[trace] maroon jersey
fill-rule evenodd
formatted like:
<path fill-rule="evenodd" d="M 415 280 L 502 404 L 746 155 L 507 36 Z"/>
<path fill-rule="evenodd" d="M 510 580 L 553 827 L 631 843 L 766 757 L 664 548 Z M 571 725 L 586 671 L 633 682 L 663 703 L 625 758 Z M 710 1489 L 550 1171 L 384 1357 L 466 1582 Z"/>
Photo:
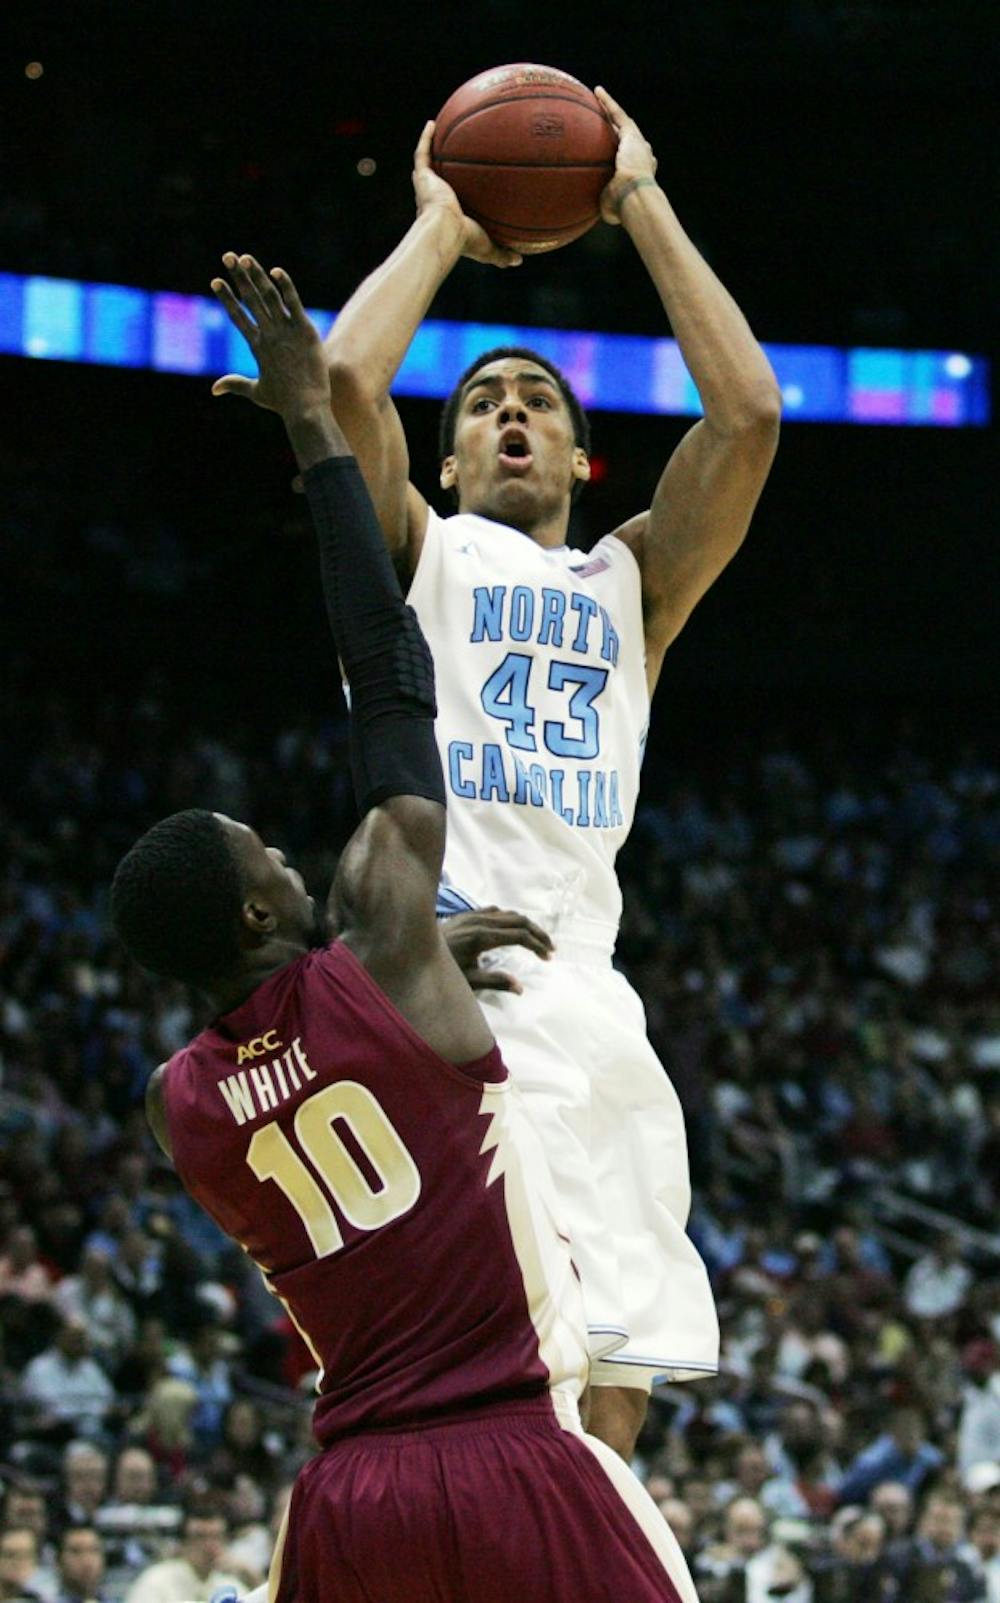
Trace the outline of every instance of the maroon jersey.
<path fill-rule="evenodd" d="M 579 1291 L 541 1151 L 497 1050 L 460 1069 L 439 1058 L 398 1012 L 343 941 L 290 962 L 170 1060 L 162 1082 L 173 1161 L 187 1189 L 256 1262 L 307 1342 L 320 1369 L 316 1430 L 321 1443 L 368 1426 L 408 1423 L 498 1401 L 536 1396 L 554 1388 L 578 1395 L 587 1371 L 586 1333 Z"/>

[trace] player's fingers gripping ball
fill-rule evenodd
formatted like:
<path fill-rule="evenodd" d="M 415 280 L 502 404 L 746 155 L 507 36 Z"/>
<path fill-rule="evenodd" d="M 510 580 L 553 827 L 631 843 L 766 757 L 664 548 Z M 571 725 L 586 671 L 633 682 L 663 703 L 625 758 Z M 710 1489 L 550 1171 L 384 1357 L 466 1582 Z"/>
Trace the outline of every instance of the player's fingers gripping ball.
<path fill-rule="evenodd" d="M 644 136 L 636 123 L 602 86 L 598 86 L 594 94 L 613 127 L 618 141 L 614 173 L 603 193 L 600 202 L 601 215 L 604 221 L 616 226 L 621 223 L 621 208 L 623 200 L 634 190 L 656 184 L 657 159 L 648 140 Z"/>
<path fill-rule="evenodd" d="M 432 149 L 432 168 L 454 189 L 466 214 L 481 225 L 494 241 L 518 252 L 537 254 L 567 244 L 591 228 L 600 216 L 601 196 L 614 171 L 618 140 L 610 120 L 592 91 L 570 75 L 554 68 L 519 62 L 491 69 L 466 82 L 449 98 L 436 119 Z"/>

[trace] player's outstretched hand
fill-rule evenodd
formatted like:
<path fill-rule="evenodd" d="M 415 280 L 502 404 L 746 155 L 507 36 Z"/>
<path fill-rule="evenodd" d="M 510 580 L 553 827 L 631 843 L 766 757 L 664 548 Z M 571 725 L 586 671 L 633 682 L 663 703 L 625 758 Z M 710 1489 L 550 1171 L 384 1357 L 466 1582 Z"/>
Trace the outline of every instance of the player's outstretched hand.
<path fill-rule="evenodd" d="M 490 906 L 451 916 L 442 922 L 442 931 L 450 951 L 473 990 L 494 990 L 521 993 L 522 987 L 514 976 L 497 969 L 480 967 L 479 962 L 480 955 L 501 946 L 521 945 L 543 959 L 548 959 L 555 948 L 547 933 L 522 914 Z"/>
<path fill-rule="evenodd" d="M 236 394 L 283 416 L 330 405 L 329 378 L 320 335 L 304 310 L 292 280 L 284 270 L 276 267 L 268 274 L 252 256 L 228 252 L 222 257 L 237 292 L 222 278 L 212 279 L 211 289 L 233 323 L 245 339 L 258 364 L 259 376 L 256 380 L 232 373 L 218 379 L 212 386 L 212 395 Z"/>
<path fill-rule="evenodd" d="M 413 181 L 418 215 L 436 205 L 450 211 L 461 219 L 464 227 L 462 254 L 475 260 L 502 268 L 520 265 L 523 259 L 520 254 L 496 244 L 478 223 L 465 215 L 455 190 L 433 170 L 431 152 L 435 123 L 429 120 L 425 125 L 414 155 Z"/>
<path fill-rule="evenodd" d="M 616 226 L 621 223 L 620 206 L 626 186 L 635 186 L 636 181 L 655 181 L 657 159 L 650 145 L 634 121 L 603 87 L 597 86 L 594 91 L 618 138 L 615 173 L 601 194 L 601 214 L 604 221 Z"/>

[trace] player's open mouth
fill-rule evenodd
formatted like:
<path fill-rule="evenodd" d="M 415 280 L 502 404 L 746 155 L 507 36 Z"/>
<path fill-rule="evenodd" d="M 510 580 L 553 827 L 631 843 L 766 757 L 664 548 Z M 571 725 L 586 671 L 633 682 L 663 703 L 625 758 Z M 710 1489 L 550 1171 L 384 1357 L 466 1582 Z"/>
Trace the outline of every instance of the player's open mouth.
<path fill-rule="evenodd" d="M 533 460 L 526 436 L 519 430 L 504 430 L 500 443 L 499 461 L 506 470 L 516 475 L 523 475 L 530 470 Z"/>

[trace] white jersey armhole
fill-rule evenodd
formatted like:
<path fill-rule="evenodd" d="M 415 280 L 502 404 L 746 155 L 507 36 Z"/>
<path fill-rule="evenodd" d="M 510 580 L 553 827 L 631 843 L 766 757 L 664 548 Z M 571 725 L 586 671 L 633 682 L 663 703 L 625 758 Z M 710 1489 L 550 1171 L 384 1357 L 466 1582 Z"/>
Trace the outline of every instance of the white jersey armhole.
<path fill-rule="evenodd" d="M 630 545 L 616 533 L 612 532 L 607 534 L 600 538 L 593 549 L 596 550 L 598 546 L 609 544 L 627 553 L 628 563 L 634 572 L 641 596 L 642 580 L 641 568 Z"/>
<path fill-rule="evenodd" d="M 642 665 L 645 673 L 647 659 L 642 586 L 642 571 L 634 552 L 630 546 L 615 533 L 609 533 L 598 540 L 586 557 L 590 561 L 604 549 L 610 549 L 610 558 L 621 577 L 633 589 L 633 599 L 636 610 L 636 625 L 642 644 Z M 644 690 L 647 725 L 651 711 L 651 699 L 647 683 Z"/>
<path fill-rule="evenodd" d="M 444 520 L 428 502 L 427 509 L 427 522 L 418 560 L 406 594 L 406 601 L 416 608 L 418 596 L 432 583 L 430 576 L 433 568 L 439 563 Z"/>

